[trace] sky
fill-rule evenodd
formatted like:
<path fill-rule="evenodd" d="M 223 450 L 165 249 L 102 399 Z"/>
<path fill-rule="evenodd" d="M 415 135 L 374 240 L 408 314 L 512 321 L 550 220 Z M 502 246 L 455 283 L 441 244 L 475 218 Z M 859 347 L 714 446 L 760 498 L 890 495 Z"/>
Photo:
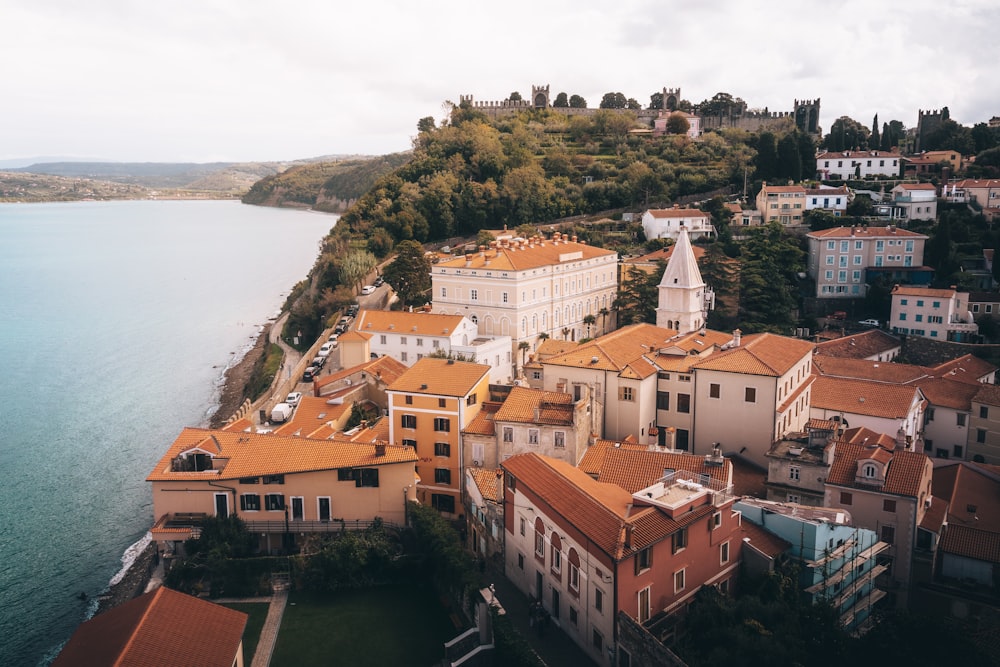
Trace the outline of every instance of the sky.
<path fill-rule="evenodd" d="M 1000 4 L 994 0 L 823 1 L 751 0 L 532 0 L 486 3 L 473 0 L 282 0 L 173 0 L 0 0 L 0 161 L 44 156 L 129 162 L 283 161 L 327 155 L 390 153 L 410 149 L 420 118 L 445 119 L 449 103 L 471 94 L 478 101 L 503 100 L 515 91 L 528 99 L 532 85 L 549 85 L 552 98 L 559 92 L 581 95 L 595 108 L 606 92 L 620 92 L 648 107 L 651 93 L 674 87 L 695 104 L 723 91 L 744 99 L 750 107 L 791 112 L 795 99 L 821 99 L 820 123 L 825 132 L 836 118 L 847 115 L 870 127 L 874 115 L 915 127 L 918 111 L 949 107 L 952 119 L 969 126 L 1000 114 L 999 42 Z"/>

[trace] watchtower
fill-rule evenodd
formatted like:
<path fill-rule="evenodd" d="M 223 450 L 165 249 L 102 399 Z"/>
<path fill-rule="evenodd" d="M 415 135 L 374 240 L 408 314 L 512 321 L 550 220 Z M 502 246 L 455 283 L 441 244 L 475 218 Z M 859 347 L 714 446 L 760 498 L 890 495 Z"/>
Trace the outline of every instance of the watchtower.
<path fill-rule="evenodd" d="M 550 106 L 550 85 L 540 86 L 532 85 L 532 92 L 531 96 L 532 106 L 537 109 L 544 109 Z"/>
<path fill-rule="evenodd" d="M 662 104 L 664 110 L 674 111 L 677 110 L 681 97 L 681 88 L 672 89 L 664 88 L 662 92 Z"/>
<path fill-rule="evenodd" d="M 796 126 L 800 131 L 806 132 L 812 134 L 820 134 L 819 118 L 820 108 L 820 97 L 813 100 L 795 100 L 793 110 Z"/>

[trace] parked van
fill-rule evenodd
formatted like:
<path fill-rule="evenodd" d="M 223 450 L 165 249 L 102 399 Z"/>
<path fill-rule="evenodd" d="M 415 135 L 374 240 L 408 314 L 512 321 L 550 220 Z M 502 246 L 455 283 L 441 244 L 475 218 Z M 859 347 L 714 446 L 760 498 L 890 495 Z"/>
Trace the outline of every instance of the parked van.
<path fill-rule="evenodd" d="M 275 423 L 282 423 L 287 421 L 291 416 L 294 410 L 294 408 L 286 403 L 280 403 L 275 405 L 271 412 L 271 421 Z"/>

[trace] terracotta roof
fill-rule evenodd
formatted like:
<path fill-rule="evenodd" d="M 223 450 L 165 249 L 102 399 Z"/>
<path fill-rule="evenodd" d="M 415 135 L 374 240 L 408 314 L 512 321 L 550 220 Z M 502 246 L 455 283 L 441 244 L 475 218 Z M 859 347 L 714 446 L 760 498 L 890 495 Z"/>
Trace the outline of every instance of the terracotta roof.
<path fill-rule="evenodd" d="M 1000 179 L 964 179 L 947 185 L 962 188 L 972 188 L 976 189 L 981 188 L 996 188 L 1000 187 Z"/>
<path fill-rule="evenodd" d="M 365 332 L 361 332 L 351 329 L 339 336 L 337 340 L 341 343 L 359 340 L 364 341 L 370 340 L 375 334 Z"/>
<path fill-rule="evenodd" d="M 503 472 L 501 468 L 467 468 L 482 497 L 487 500 L 499 503 L 503 501 L 503 490 L 500 482 L 503 478 Z"/>
<path fill-rule="evenodd" d="M 461 326 L 464 316 L 458 315 L 433 314 L 420 311 L 415 312 L 399 311 L 361 310 L 353 324 L 352 330 L 368 333 L 385 333 L 390 332 L 402 335 L 449 336 Z"/>
<path fill-rule="evenodd" d="M 743 337 L 741 345 L 718 353 L 694 364 L 694 368 L 766 376 L 779 377 L 788 371 L 804 357 L 811 354 L 815 344 L 811 342 L 768 333 L 763 333 Z"/>
<path fill-rule="evenodd" d="M 634 440 L 618 441 L 597 439 L 594 444 L 588 447 L 578 464 L 578 468 L 588 474 L 597 477 L 603 469 L 606 454 L 613 449 L 622 449 L 630 451 L 645 451 L 649 450 L 649 445 L 640 444 Z"/>
<path fill-rule="evenodd" d="M 429 357 L 424 357 L 416 362 L 412 367 L 388 387 L 388 391 L 393 391 L 463 397 L 470 393 L 490 371 L 490 366 L 481 364 Z"/>
<path fill-rule="evenodd" d="M 930 460 L 922 453 L 904 450 L 887 451 L 881 447 L 869 447 L 841 442 L 836 444 L 833 463 L 828 474 L 826 483 L 831 485 L 871 490 L 880 493 L 917 498 L 921 490 L 920 485 L 925 473 L 930 466 Z M 855 478 L 859 461 L 872 458 L 887 463 L 885 479 L 881 486 L 855 483 Z"/>
<path fill-rule="evenodd" d="M 1000 563 L 1000 532 L 987 531 L 960 525 L 954 525 L 949 522 L 945 528 L 944 533 L 938 546 L 939 551 L 991 563 Z"/>
<path fill-rule="evenodd" d="M 630 448 L 616 448 L 612 445 L 605 453 L 602 467 L 598 475 L 598 481 L 616 484 L 630 493 L 635 493 L 654 484 L 664 476 L 666 470 L 682 470 L 708 476 L 712 479 L 727 486 L 732 485 L 732 465 L 728 459 L 723 459 L 723 465 L 706 465 L 704 457 L 686 453 L 672 452 L 661 450 L 638 450 Z"/>
<path fill-rule="evenodd" d="M 847 186 L 839 186 L 841 187 L 829 188 L 807 188 L 806 191 L 807 195 L 813 196 L 830 195 L 848 195 L 850 192 Z"/>
<path fill-rule="evenodd" d="M 579 342 L 574 341 L 549 338 L 541 342 L 541 343 L 536 349 L 534 355 L 537 360 L 543 360 L 555 355 L 564 353 L 578 346 Z"/>
<path fill-rule="evenodd" d="M 862 359 L 882 353 L 888 352 L 901 347 L 901 340 L 879 329 L 871 329 L 862 333 L 845 336 L 816 344 L 816 354 L 834 357 Z"/>
<path fill-rule="evenodd" d="M 891 291 L 891 295 L 922 297 L 931 298 L 935 297 L 942 298 L 953 298 L 956 294 L 956 290 L 952 289 L 937 289 L 907 286 L 899 285 L 895 285 Z"/>
<path fill-rule="evenodd" d="M 950 379 L 978 384 L 982 384 L 982 379 L 998 370 L 996 366 L 989 362 L 971 354 L 966 354 L 956 359 L 942 363 L 930 369 L 933 375 Z"/>
<path fill-rule="evenodd" d="M 805 188 L 800 185 L 786 185 L 782 186 L 770 185 L 765 184 L 761 192 L 770 193 L 782 193 L 805 194 Z"/>
<path fill-rule="evenodd" d="M 975 402 L 987 405 L 1000 406 L 1000 386 L 983 384 L 979 388 L 973 399 Z"/>
<path fill-rule="evenodd" d="M 823 239 L 844 239 L 855 238 L 864 239 L 905 237 L 915 239 L 920 238 L 927 239 L 927 236 L 902 228 L 886 226 L 878 227 L 837 227 L 809 232 L 806 236 L 810 238 Z"/>
<path fill-rule="evenodd" d="M 915 383 L 920 388 L 931 405 L 949 408 L 962 411 L 971 411 L 971 401 L 979 390 L 979 383 L 971 383 L 941 378 L 926 378 Z"/>
<path fill-rule="evenodd" d="M 817 155 L 816 159 L 848 159 L 855 158 L 859 159 L 872 157 L 885 158 L 902 158 L 901 154 L 894 151 L 887 151 L 879 150 L 875 151 L 855 150 L 849 151 L 826 151 Z"/>
<path fill-rule="evenodd" d="M 314 381 L 314 387 L 318 390 L 330 384 L 350 377 L 358 373 L 365 372 L 379 379 L 382 383 L 389 385 L 393 383 L 408 370 L 407 366 L 401 362 L 389 356 L 383 356 L 358 365 L 324 376 Z"/>
<path fill-rule="evenodd" d="M 744 519 L 741 523 L 740 531 L 744 542 L 770 558 L 775 558 L 787 551 L 792 547 L 791 543 L 751 521 Z"/>
<path fill-rule="evenodd" d="M 247 614 L 165 588 L 161 587 L 89 619 L 78 628 L 53 663 L 53 667 L 67 667 L 71 665 L 130 667 L 144 667 L 151 665 L 203 666 L 231 667 L 237 654 L 247 620 Z"/>
<path fill-rule="evenodd" d="M 495 435 L 495 416 L 501 405 L 500 403 L 492 402 L 484 402 L 479 412 L 476 416 L 463 430 L 464 434 L 491 436 Z"/>
<path fill-rule="evenodd" d="M 931 376 L 930 370 L 920 366 L 890 362 L 882 362 L 865 359 L 838 357 L 817 354 L 813 358 L 813 373 L 824 376 L 864 380 L 875 382 L 893 384 L 909 384 Z"/>
<path fill-rule="evenodd" d="M 303 396 L 289 421 L 274 429 L 275 435 L 317 438 L 315 431 L 332 421 L 336 422 L 345 416 L 353 407 L 354 400 L 345 400 L 339 403 L 330 404 L 327 397 L 321 397 Z"/>
<path fill-rule="evenodd" d="M 896 447 L 896 443 L 895 438 L 887 434 L 877 432 L 866 427 L 857 427 L 845 430 L 841 437 L 841 441 L 861 446 L 876 445 L 886 451 L 894 451 Z"/>
<path fill-rule="evenodd" d="M 897 185 L 895 189 L 897 188 L 905 190 L 927 190 L 936 191 L 936 187 L 932 184 L 928 183 L 920 183 L 916 184 L 910 183 L 904 183 Z"/>
<path fill-rule="evenodd" d="M 920 390 L 916 387 L 834 377 L 820 376 L 814 382 L 811 395 L 812 408 L 865 415 L 882 418 L 902 419 L 908 416 L 915 400 L 919 398 Z"/>
<path fill-rule="evenodd" d="M 514 386 L 493 418 L 497 421 L 503 421 L 523 423 L 566 425 L 572 425 L 575 412 L 572 395 L 565 393 L 553 392 Z"/>
<path fill-rule="evenodd" d="M 468 261 L 464 255 L 451 260 L 443 260 L 435 265 L 435 271 L 440 268 L 488 268 L 495 271 L 512 270 L 517 271 L 608 256 L 617 256 L 616 252 L 581 243 L 562 241 L 543 240 L 532 245 L 524 243 L 515 248 L 514 244 L 508 245 L 500 244 L 482 254 L 478 252 L 472 254 Z"/>
<path fill-rule="evenodd" d="M 707 219 L 711 216 L 706 212 L 697 209 L 687 208 L 672 208 L 668 209 L 650 209 L 645 212 L 656 218 L 669 218 L 692 217 L 698 217 Z"/>
<path fill-rule="evenodd" d="M 387 444 L 384 456 L 376 456 L 375 447 L 369 444 L 362 445 L 353 443 L 256 433 L 231 432 L 188 427 L 184 429 L 147 477 L 145 481 L 191 481 L 228 480 L 274 474 L 290 474 L 351 467 L 383 465 L 416 461 L 416 456 L 412 448 Z M 217 472 L 173 472 L 170 465 L 175 457 L 192 450 L 198 450 L 228 461 L 223 469 Z"/>
<path fill-rule="evenodd" d="M 920 527 L 936 534 L 941 534 L 947 515 L 947 511 L 949 506 L 947 501 L 938 497 L 930 496 L 931 504 L 925 512 L 923 517 L 920 523 Z M 935 470 L 935 479 L 937 475 L 937 471 Z"/>
<path fill-rule="evenodd" d="M 615 331 L 582 344 L 566 353 L 554 356 L 541 363 L 562 366 L 583 367 L 620 372 L 631 362 L 667 344 L 668 340 L 677 334 L 675 330 L 656 327 L 650 324 L 642 323 L 624 327 Z"/>
<path fill-rule="evenodd" d="M 673 254 L 676 244 L 671 245 L 641 256 L 621 260 L 623 264 L 653 264 L 661 261 L 667 262 Z M 691 248 L 696 260 L 701 260 L 705 254 L 705 248 L 700 245 L 693 245 Z"/>

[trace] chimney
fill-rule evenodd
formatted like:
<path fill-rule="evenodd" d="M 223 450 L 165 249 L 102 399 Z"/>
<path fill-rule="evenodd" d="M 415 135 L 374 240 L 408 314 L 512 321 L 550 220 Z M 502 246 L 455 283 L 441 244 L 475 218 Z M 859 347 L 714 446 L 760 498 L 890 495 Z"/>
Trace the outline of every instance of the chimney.
<path fill-rule="evenodd" d="M 384 442 L 377 442 L 375 445 L 375 454 L 377 457 L 381 457 L 385 456 L 386 452 L 386 446 Z"/>
<path fill-rule="evenodd" d="M 676 429 L 673 427 L 666 427 L 665 430 L 664 447 L 671 450 L 675 448 L 676 434 Z"/>
<path fill-rule="evenodd" d="M 741 333 L 742 333 L 740 329 L 735 329 L 733 332 L 733 346 L 738 348 L 741 344 Z"/>
<path fill-rule="evenodd" d="M 897 448 L 902 449 L 907 449 L 907 437 L 902 423 L 897 431 L 895 442 Z"/>

